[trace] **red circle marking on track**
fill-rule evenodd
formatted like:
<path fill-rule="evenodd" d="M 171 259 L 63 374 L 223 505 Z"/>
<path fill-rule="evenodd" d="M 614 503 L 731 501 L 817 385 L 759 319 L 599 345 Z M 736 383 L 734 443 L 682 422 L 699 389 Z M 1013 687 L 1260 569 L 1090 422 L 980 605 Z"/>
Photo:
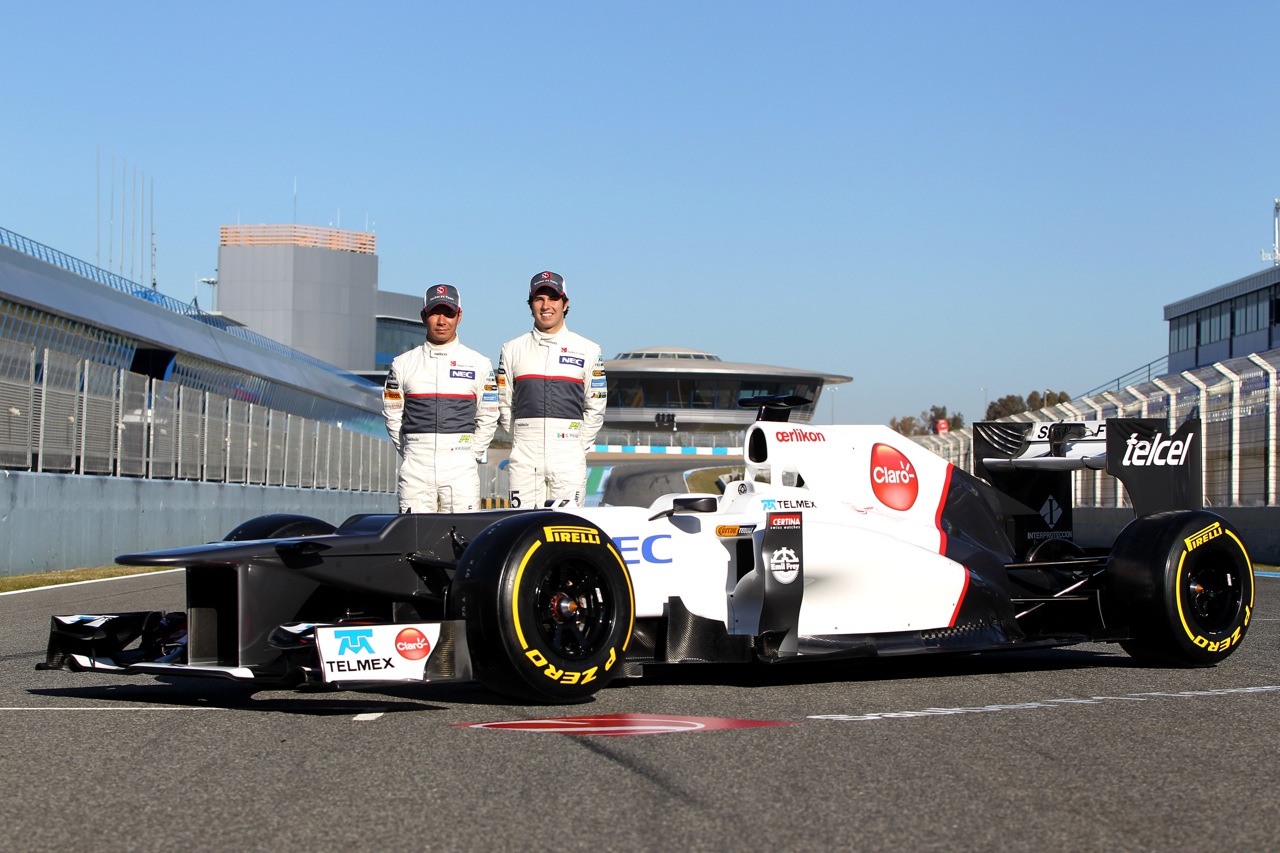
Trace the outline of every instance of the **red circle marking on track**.
<path fill-rule="evenodd" d="M 641 714 L 610 714 L 601 715 L 453 724 L 458 727 L 578 735 L 623 736 L 734 729 L 793 725 L 787 722 L 748 720 L 727 718 L 676 716 Z"/>

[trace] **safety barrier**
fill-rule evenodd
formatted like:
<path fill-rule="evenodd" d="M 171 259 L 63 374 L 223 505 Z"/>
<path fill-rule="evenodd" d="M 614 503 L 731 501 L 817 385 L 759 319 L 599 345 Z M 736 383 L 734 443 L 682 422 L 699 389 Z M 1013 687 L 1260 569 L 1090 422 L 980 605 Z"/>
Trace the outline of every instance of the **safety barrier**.
<path fill-rule="evenodd" d="M 392 443 L 375 436 L 174 383 L 17 342 L 0 340 L 0 468 L 29 471 L 394 493 L 398 460 Z"/>

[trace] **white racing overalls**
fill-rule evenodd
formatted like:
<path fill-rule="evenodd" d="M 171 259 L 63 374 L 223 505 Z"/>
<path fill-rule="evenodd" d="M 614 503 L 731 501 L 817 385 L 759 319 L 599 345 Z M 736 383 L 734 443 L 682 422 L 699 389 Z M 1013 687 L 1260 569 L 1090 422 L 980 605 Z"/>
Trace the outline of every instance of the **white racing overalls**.
<path fill-rule="evenodd" d="M 400 512 L 454 512 L 475 510 L 479 504 L 479 483 L 477 461 L 484 456 L 497 426 L 498 394 L 491 360 L 455 340 L 440 347 L 427 342 L 394 358 L 385 383 L 383 412 L 389 434 L 401 458 L 398 485 Z"/>
<path fill-rule="evenodd" d="M 501 424 L 513 436 L 509 464 L 511 506 L 541 506 L 546 499 L 571 500 L 577 505 L 583 505 L 587 479 L 586 458 L 603 423 L 607 394 L 606 377 L 599 345 L 562 327 L 554 336 L 534 330 L 502 345 L 497 376 Z"/>

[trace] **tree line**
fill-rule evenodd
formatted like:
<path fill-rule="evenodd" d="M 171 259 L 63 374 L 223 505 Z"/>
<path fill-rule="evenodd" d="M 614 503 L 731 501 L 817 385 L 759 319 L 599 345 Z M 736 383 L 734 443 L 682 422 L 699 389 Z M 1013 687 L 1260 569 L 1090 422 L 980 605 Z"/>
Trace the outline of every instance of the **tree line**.
<path fill-rule="evenodd" d="M 888 425 L 893 429 L 904 435 L 910 436 L 936 434 L 959 430 L 965 426 L 965 420 L 962 413 L 949 414 L 946 406 L 934 406 L 916 416 L 907 415 L 901 418 L 891 418 Z M 1053 392 L 1033 390 L 1025 396 L 1010 394 L 989 402 L 983 419 L 990 421 L 1029 411 L 1052 407 L 1070 401 L 1071 397 L 1066 391 Z"/>

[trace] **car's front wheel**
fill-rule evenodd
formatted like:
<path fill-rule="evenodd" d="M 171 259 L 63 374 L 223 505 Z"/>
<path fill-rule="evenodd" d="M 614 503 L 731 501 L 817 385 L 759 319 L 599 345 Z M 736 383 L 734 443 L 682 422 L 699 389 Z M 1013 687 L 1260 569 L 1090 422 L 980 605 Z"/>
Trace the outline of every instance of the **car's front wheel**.
<path fill-rule="evenodd" d="M 540 512 L 512 516 L 488 527 L 472 541 L 459 563 L 448 598 L 453 617 L 466 620 L 468 645 L 476 678 L 496 693 L 532 703 L 569 703 L 585 700 L 619 674 L 634 621 L 633 591 L 626 566 L 607 534 L 579 517 L 562 513 Z"/>

